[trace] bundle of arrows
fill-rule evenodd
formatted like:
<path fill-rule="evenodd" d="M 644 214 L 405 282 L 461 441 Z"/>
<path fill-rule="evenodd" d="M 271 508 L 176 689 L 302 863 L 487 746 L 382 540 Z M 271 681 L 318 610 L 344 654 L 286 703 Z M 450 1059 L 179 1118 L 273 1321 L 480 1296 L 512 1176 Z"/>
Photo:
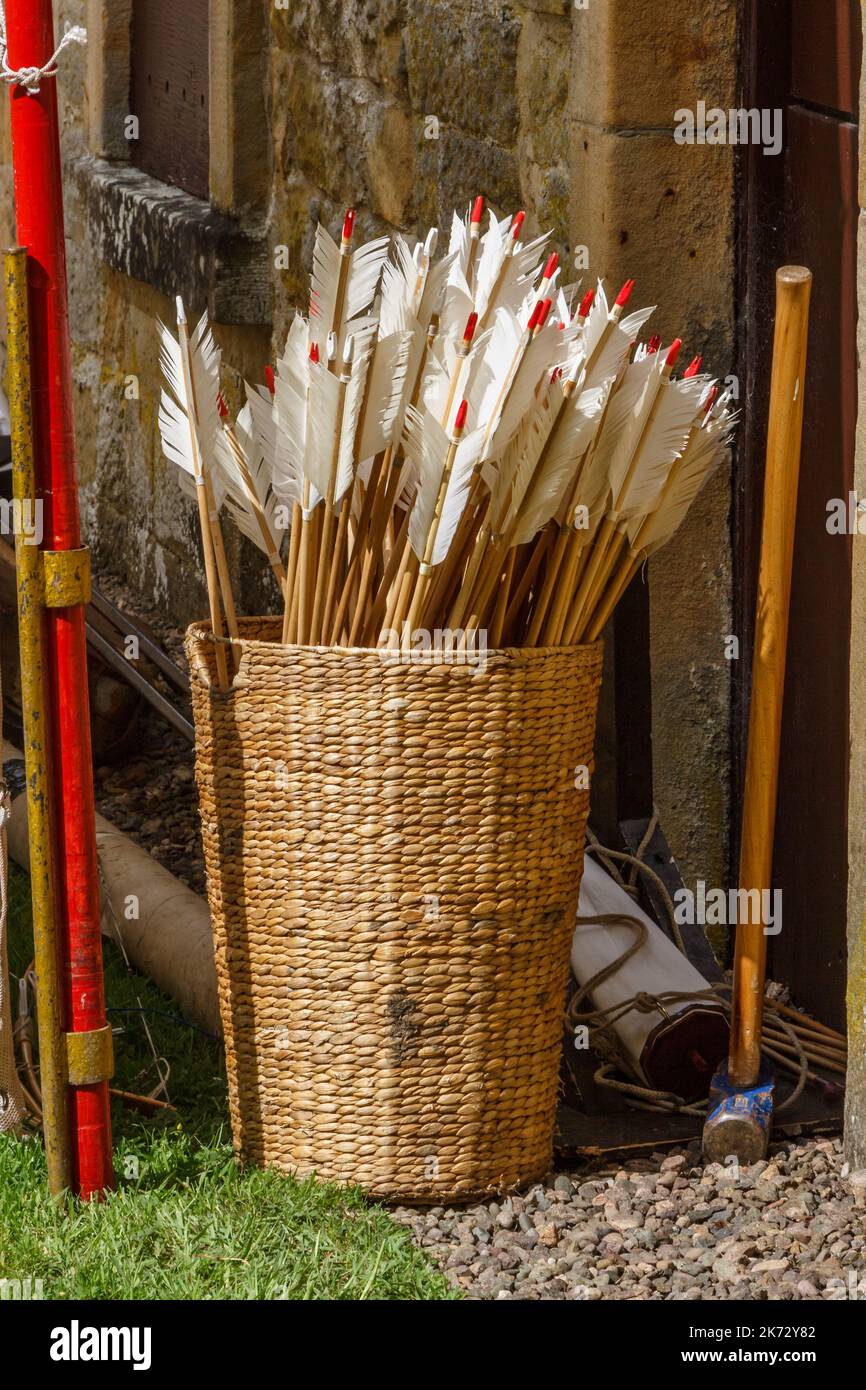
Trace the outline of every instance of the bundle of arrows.
<path fill-rule="evenodd" d="M 500 221 L 478 198 L 464 217 L 454 214 L 448 253 L 435 261 L 436 229 L 412 249 L 400 235 L 355 246 L 353 212 L 347 213 L 339 246 L 320 224 L 315 238 L 309 314 L 294 317 L 282 355 L 261 386 L 246 386 L 246 402 L 232 425 L 220 390 L 220 355 L 204 315 L 191 335 L 179 300 L 177 339 L 160 323 L 161 359 L 167 382 L 159 418 L 164 450 L 198 504 L 212 624 L 217 636 L 237 637 L 237 623 L 220 523 L 222 511 L 266 554 L 285 605 L 281 639 L 290 644 L 411 647 L 418 634 L 445 633 L 456 650 L 469 648 L 481 633 L 486 647 L 594 642 L 637 570 L 675 534 L 708 475 L 726 454 L 734 419 L 727 394 L 702 372 L 700 357 L 675 377 L 681 343 L 639 338 L 652 309 L 625 313 L 634 283 L 628 280 L 610 305 L 602 283 L 580 298 L 577 286 L 561 288 L 557 255 L 545 256 L 545 236 L 521 241 L 524 213 Z M 225 676 L 227 644 L 218 647 Z"/>

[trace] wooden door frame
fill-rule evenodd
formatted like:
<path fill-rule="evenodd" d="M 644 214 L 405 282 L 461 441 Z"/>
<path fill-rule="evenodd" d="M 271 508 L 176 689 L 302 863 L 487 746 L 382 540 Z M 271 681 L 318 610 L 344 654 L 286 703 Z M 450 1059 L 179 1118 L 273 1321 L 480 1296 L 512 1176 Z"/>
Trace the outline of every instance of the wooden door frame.
<path fill-rule="evenodd" d="M 742 0 L 740 42 L 741 106 L 784 110 L 784 146 L 780 157 L 766 157 L 759 146 L 740 147 L 737 192 L 737 370 L 742 386 L 743 421 L 733 479 L 732 538 L 735 630 L 740 638 L 740 661 L 733 663 L 731 880 L 736 882 L 762 506 L 766 425 L 774 318 L 774 270 L 784 260 L 808 256 L 816 274 L 802 479 L 786 697 L 794 702 L 785 720 L 773 885 L 792 892 L 794 935 L 770 943 L 770 958 L 810 1009 L 828 1011 L 826 1022 L 841 1023 L 844 989 L 845 880 L 850 906 L 850 744 L 852 724 L 848 695 L 851 654 L 851 537 L 838 537 L 838 546 L 847 546 L 847 574 L 838 556 L 829 562 L 825 536 L 814 507 L 825 504 L 821 489 L 826 479 L 829 497 L 851 487 L 852 422 L 846 410 L 851 403 L 853 333 L 848 311 L 854 304 L 851 216 L 856 154 L 855 52 L 839 46 L 817 53 L 814 72 L 829 80 L 814 89 L 809 56 L 824 37 L 796 27 L 799 0 Z M 854 41 L 856 11 L 847 0 L 838 0 L 829 31 L 840 46 Z M 816 168 L 807 167 L 829 129 L 837 131 L 839 164 L 823 153 Z M 814 830 L 816 858 L 814 888 L 803 861 Z M 820 922 L 822 903 L 828 913 L 820 939 L 809 934 Z M 832 231 L 837 195 L 845 216 Z M 825 434 L 832 438 L 832 452 L 820 453 Z M 823 898 L 818 886 L 822 872 L 827 886 Z M 798 770 L 801 751 L 809 772 Z M 793 63 L 800 52 L 799 82 Z M 819 660 L 810 679 L 808 662 Z M 814 739 L 824 739 L 822 758 Z M 792 950 L 800 940 L 806 952 Z"/>
<path fill-rule="evenodd" d="M 732 664 L 730 881 L 737 880 L 751 676 L 770 378 L 767 366 L 771 355 L 774 320 L 774 278 L 784 234 L 785 202 L 785 157 L 766 157 L 758 144 L 739 146 L 736 179 L 736 374 L 741 385 L 742 426 L 737 444 L 732 489 L 733 620 L 740 644 L 739 660 Z M 740 31 L 741 106 L 785 108 L 791 84 L 791 18 L 789 0 L 742 0 Z"/>

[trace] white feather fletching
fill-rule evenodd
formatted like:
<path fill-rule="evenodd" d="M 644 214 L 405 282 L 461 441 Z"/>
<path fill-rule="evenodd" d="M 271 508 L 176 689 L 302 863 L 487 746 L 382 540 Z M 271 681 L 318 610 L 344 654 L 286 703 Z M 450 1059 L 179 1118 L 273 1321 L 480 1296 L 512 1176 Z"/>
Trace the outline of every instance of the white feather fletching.
<path fill-rule="evenodd" d="M 520 545 L 527 543 L 559 510 L 569 491 L 577 470 L 598 426 L 606 395 L 603 390 L 585 391 L 565 405 L 556 427 L 552 427 L 557 418 L 562 400 L 562 389 L 557 381 L 533 421 L 534 431 L 527 457 L 536 456 L 531 465 L 531 482 L 524 490 L 518 506 L 518 524 L 511 544 Z"/>
<path fill-rule="evenodd" d="M 497 219 L 492 209 L 488 209 L 488 228 L 482 236 L 478 256 L 475 280 L 475 299 L 476 311 L 481 315 L 486 308 L 488 297 L 495 284 L 510 246 L 510 229 L 513 218 L 507 217 L 501 221 Z"/>
<path fill-rule="evenodd" d="M 601 385 L 607 378 L 618 374 L 633 342 L 637 340 L 644 325 L 654 311 L 654 306 L 635 311 L 624 317 L 612 328 L 590 371 L 587 384 L 593 387 Z M 599 282 L 594 301 L 587 319 L 583 340 L 586 360 L 591 360 L 610 320 L 603 284 Z"/>
<path fill-rule="evenodd" d="M 310 362 L 304 457 L 304 476 L 309 480 L 321 498 L 328 494 L 335 443 L 339 438 L 340 381 L 338 376 L 328 370 L 325 362 Z"/>
<path fill-rule="evenodd" d="M 379 318 L 379 339 L 385 339 L 405 330 L 415 322 L 414 298 L 419 272 L 405 238 L 399 235 L 394 238 L 392 249 L 392 258 L 385 261 L 382 272 Z"/>
<path fill-rule="evenodd" d="M 706 378 L 695 377 L 663 382 L 655 406 L 652 420 L 641 441 L 637 458 L 619 513 L 623 519 L 648 511 L 663 485 L 672 465 L 686 447 L 706 383 Z"/>
<path fill-rule="evenodd" d="M 277 522 L 277 499 L 273 491 L 270 461 L 266 456 L 254 423 L 252 407 L 248 401 L 238 415 L 235 425 L 235 435 L 246 465 L 247 473 L 252 489 L 277 548 L 280 540 L 280 531 Z M 247 484 L 237 459 L 229 446 L 228 455 L 230 469 L 226 481 L 225 508 L 241 532 L 266 554 L 269 553 Z"/>
<path fill-rule="evenodd" d="M 411 406 L 407 412 L 404 442 L 407 458 L 411 458 L 417 471 L 417 492 L 410 515 L 408 532 L 410 544 L 417 557 L 423 559 L 435 514 L 451 440 L 436 418 L 428 412 L 422 414 Z M 445 494 L 430 563 L 435 566 L 444 560 L 466 504 L 482 440 L 482 432 L 477 430 L 462 437 L 458 445 Z"/>
<path fill-rule="evenodd" d="M 431 321 L 440 308 L 452 262 L 449 256 L 431 266 L 427 274 L 418 307 L 417 316 L 411 321 L 412 334 L 402 393 L 392 426 L 392 437 L 396 440 L 400 439 L 403 429 L 406 409 L 416 388 L 422 363 L 425 359 L 427 334 Z"/>
<path fill-rule="evenodd" d="M 475 381 L 475 400 L 478 417 L 486 423 L 490 421 L 491 435 L 495 424 L 491 420 L 494 410 L 500 409 L 515 367 L 515 358 L 524 336 L 520 323 L 516 315 L 504 308 L 496 312 L 489 341 Z M 492 451 L 488 449 L 485 456 L 491 456 Z"/>
<path fill-rule="evenodd" d="M 661 504 L 647 516 L 637 515 L 631 519 L 627 528 L 630 548 L 638 542 L 641 554 L 652 555 L 670 540 L 680 527 L 693 503 L 710 475 L 730 452 L 725 431 L 726 420 L 720 430 L 711 427 L 694 430 L 684 453 L 675 465 L 676 470 Z"/>
<path fill-rule="evenodd" d="M 368 371 L 373 350 L 374 328 L 353 336 L 354 352 L 340 422 L 340 440 L 334 496 L 335 506 L 353 483 L 356 463 L 356 436 L 365 394 Z"/>
<path fill-rule="evenodd" d="M 514 250 L 511 235 L 511 217 L 500 222 L 490 211 L 490 224 L 482 239 L 477 269 L 474 296 L 474 306 L 480 320 L 485 324 L 495 310 L 503 307 L 516 314 L 532 287 L 544 248 L 549 238 L 545 234 L 524 245 L 519 242 Z"/>
<path fill-rule="evenodd" d="M 340 324 L 334 324 L 340 269 L 341 251 L 323 225 L 319 224 L 314 245 L 310 300 L 310 339 L 317 344 L 321 358 L 325 356 L 328 334 L 333 331 L 337 337 L 337 349 L 340 354 L 349 331 L 355 332 L 358 325 L 351 325 L 353 320 L 366 313 L 374 299 L 383 267 L 388 256 L 389 238 L 385 237 L 374 239 L 350 253 L 344 301 Z"/>
<path fill-rule="evenodd" d="M 650 413 L 663 380 L 664 357 L 657 353 L 628 365 L 622 380 L 611 401 L 597 452 L 608 472 L 614 499 L 618 496 Z"/>
<path fill-rule="evenodd" d="M 542 380 L 552 369 L 565 363 L 567 352 L 564 333 L 550 322 L 530 341 L 516 371 L 512 377 L 489 436 L 485 452 L 486 457 L 498 457 L 514 436 L 524 418 L 531 412 L 536 389 Z"/>
<path fill-rule="evenodd" d="M 470 244 L 469 227 L 469 210 L 463 218 L 455 210 L 452 215 L 452 220 L 449 247 L 449 257 L 453 256 L 452 274 L 458 277 L 455 282 L 459 284 L 460 278 L 467 290 L 466 279 Z"/>
<path fill-rule="evenodd" d="M 164 454 L 180 469 L 179 480 L 184 491 L 195 496 L 195 466 L 190 430 L 195 429 L 203 471 L 210 479 L 215 499 L 218 505 L 224 494 L 228 447 L 223 435 L 218 408 L 220 354 L 209 328 L 206 312 L 201 318 L 189 340 L 190 372 L 195 400 L 189 401 L 185 383 L 180 346 L 168 328 L 157 319 L 160 342 L 160 362 L 171 393 L 162 392 L 158 419 Z"/>
<path fill-rule="evenodd" d="M 402 427 L 401 409 L 413 336 L 411 328 L 404 328 L 376 341 L 367 376 L 363 423 L 356 443 L 356 457 L 360 461 L 381 452 L 397 437 L 398 426 Z"/>
<path fill-rule="evenodd" d="M 307 424 L 307 399 L 309 387 L 308 327 L 300 315 L 296 315 L 290 328 L 283 354 L 276 363 L 275 378 L 275 394 L 271 411 L 275 434 L 273 485 L 279 500 L 285 505 L 303 502 L 304 466 Z M 248 386 L 247 390 L 260 436 L 265 432 L 265 421 L 257 399 L 264 404 L 270 393 L 252 392 Z M 317 490 L 309 502 L 312 507 L 320 497 Z"/>
<path fill-rule="evenodd" d="M 542 293 L 538 279 L 547 236 L 515 243 L 512 218 L 499 219 L 491 210 L 469 276 L 470 216 L 453 215 L 449 254 L 432 263 L 435 235 L 413 251 L 404 237 L 378 238 L 344 255 L 323 226 L 316 229 L 308 321 L 296 315 L 275 368 L 274 393 L 246 386 L 247 400 L 235 423 L 236 456 L 219 419 L 220 354 L 204 314 L 190 334 L 191 389 L 188 400 L 179 345 L 160 323 L 160 355 L 166 382 L 158 413 L 163 452 L 177 466 L 183 490 L 196 493 L 194 440 L 215 496 L 245 535 L 267 552 L 261 517 L 279 541 L 278 509 L 350 497 L 356 521 L 361 509 L 373 459 L 387 450 L 388 466 L 378 487 L 398 468 L 398 506 L 409 509 L 409 543 L 420 560 L 430 547 L 434 566 L 447 555 L 478 469 L 490 495 L 481 521 L 523 546 L 552 521 L 577 527 L 588 541 L 606 512 L 642 553 L 652 553 L 675 534 L 704 481 L 726 452 L 733 417 L 723 396 L 706 416 L 707 377 L 668 381 L 662 355 L 632 350 L 652 309 L 640 309 L 612 324 L 604 284 L 599 282 L 586 324 L 573 317 L 576 286 L 559 289 L 559 268 Z M 452 418 L 461 398 L 467 400 L 469 430 L 458 443 L 446 485 L 444 473 L 452 442 L 442 418 Z M 525 327 L 541 294 L 554 302 L 545 328 L 529 339 Z M 480 317 L 469 355 L 459 355 L 463 333 L 472 310 Z M 339 323 L 334 323 L 341 270 L 346 282 Z M 579 385 L 566 401 L 561 373 Z M 309 360 L 310 344 L 318 347 L 319 362 Z"/>

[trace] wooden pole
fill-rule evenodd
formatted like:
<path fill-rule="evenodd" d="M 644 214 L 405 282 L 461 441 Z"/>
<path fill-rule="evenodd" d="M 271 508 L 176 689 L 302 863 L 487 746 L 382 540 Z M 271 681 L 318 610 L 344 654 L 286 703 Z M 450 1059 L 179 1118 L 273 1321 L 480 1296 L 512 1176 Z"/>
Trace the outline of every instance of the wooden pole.
<path fill-rule="evenodd" d="M 418 570 L 418 576 L 412 593 L 407 620 L 410 632 L 417 626 L 431 584 L 433 571 L 433 555 L 455 460 L 465 428 L 468 406 L 467 400 L 463 400 L 458 409 L 445 462 L 423 555 Z"/>
<path fill-rule="evenodd" d="M 345 624 L 351 628 L 351 619 L 347 619 L 350 601 L 354 603 L 355 613 L 366 600 L 366 593 L 362 602 L 363 572 L 368 556 L 373 559 L 368 544 L 373 504 L 378 495 L 379 482 L 385 453 L 381 452 L 374 457 L 359 517 L 355 541 L 334 619 L 330 639 L 332 645 L 338 644 Z"/>
<path fill-rule="evenodd" d="M 324 502 L 321 533 L 317 550 L 315 585 L 309 642 L 314 645 L 326 642 L 326 635 L 322 631 L 327 590 L 331 567 L 332 555 L 331 549 L 335 518 L 335 495 L 346 399 L 353 366 L 353 338 L 348 337 L 343 350 L 343 369 L 339 378 L 339 397 L 327 492 Z M 329 356 L 329 368 L 333 358 Z"/>
<path fill-rule="evenodd" d="M 808 323 L 812 275 L 803 267 L 782 267 L 776 275 L 776 315 L 766 463 L 761 554 L 758 586 L 739 880 L 741 889 L 770 889 L 788 624 L 804 402 Z M 753 1085 L 759 1075 L 766 950 L 764 923 L 747 921 L 738 924 L 735 952 L 729 1073 L 733 1084 L 742 1087 Z"/>
<path fill-rule="evenodd" d="M 27 780 L 27 803 L 34 946 L 37 980 L 40 1077 L 44 1141 L 49 1188 L 55 1197 L 72 1186 L 68 1124 L 63 999 L 60 987 L 60 938 L 57 905 L 51 777 L 51 753 L 43 637 L 44 585 L 40 551 L 19 528 L 15 540 L 18 604 L 22 718 Z M 25 249 L 15 248 L 5 252 L 8 377 L 11 424 L 13 494 L 18 505 L 36 511 L 36 489 L 31 410 L 27 257 Z"/>
<path fill-rule="evenodd" d="M 225 437 L 238 469 L 246 497 L 257 523 L 264 551 L 285 602 L 289 600 L 287 585 L 287 576 L 279 555 L 279 544 L 271 531 L 269 523 L 257 494 L 247 460 L 234 427 L 228 419 L 225 404 L 220 395 L 219 402 L 220 412 Z"/>
<path fill-rule="evenodd" d="M 211 477 L 206 471 L 203 475 L 205 496 L 218 579 L 227 626 L 230 638 L 236 642 L 239 637 L 239 633 L 231 583 L 231 579 Z M 233 659 L 237 665 L 237 648 L 232 648 Z"/>
<path fill-rule="evenodd" d="M 301 517 L 301 505 L 296 501 L 293 505 L 285 590 L 285 599 L 282 638 L 283 643 L 294 643 L 296 639 L 297 589 L 297 578 L 300 547 Z"/>
<path fill-rule="evenodd" d="M 31 404 L 37 493 L 44 517 L 42 550 L 71 582 L 60 587 L 68 603 L 46 605 L 43 617 L 45 671 L 53 749 L 53 800 L 59 829 L 54 845 L 67 1049 L 92 1049 L 92 1068 L 76 1072 L 67 1090 L 72 1188 L 84 1198 L 97 1197 L 114 1185 L 108 1089 L 110 1032 L 105 1011 L 84 610 L 88 572 L 88 556 L 66 554 L 82 551 L 73 412 L 74 395 L 68 317 L 62 177 L 56 80 L 46 75 L 33 93 L 18 83 L 10 88 L 10 122 L 17 235 L 28 256 Z M 52 0 L 5 0 L 9 69 L 43 68 L 55 51 Z"/>
<path fill-rule="evenodd" d="M 193 462 L 205 571 L 212 631 L 216 639 L 223 639 L 224 633 L 220 601 L 220 589 L 212 524 L 212 498 L 207 487 L 199 445 L 196 421 L 190 416 L 189 421 L 190 443 Z M 178 341 L 181 357 L 187 399 L 194 405 L 194 394 L 189 358 L 188 328 L 182 302 L 178 297 L 177 304 Z M 229 688 L 225 647 L 218 641 L 215 651 L 218 679 L 221 689 Z"/>

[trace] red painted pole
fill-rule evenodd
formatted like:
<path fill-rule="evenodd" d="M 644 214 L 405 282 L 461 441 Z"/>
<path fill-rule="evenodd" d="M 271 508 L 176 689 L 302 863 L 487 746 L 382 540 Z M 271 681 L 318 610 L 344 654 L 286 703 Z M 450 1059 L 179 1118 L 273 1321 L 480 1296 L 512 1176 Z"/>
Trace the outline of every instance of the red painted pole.
<path fill-rule="evenodd" d="M 11 90 L 11 124 L 18 242 L 28 250 L 30 265 L 30 325 L 32 405 L 37 487 L 43 514 L 43 547 L 50 550 L 76 549 L 81 545 L 76 470 L 56 78 L 45 77 L 37 94 L 15 85 Z M 101 1030 L 106 1022 L 102 960 L 84 618 L 82 606 L 45 610 L 45 630 L 54 767 L 57 885 L 62 941 L 61 975 L 68 1032 Z M 69 1087 L 69 1107 L 73 1189 L 89 1198 L 114 1185 L 107 1081 Z M 55 49 L 51 0 L 5 0 L 9 66 L 13 69 L 45 65 Z"/>

